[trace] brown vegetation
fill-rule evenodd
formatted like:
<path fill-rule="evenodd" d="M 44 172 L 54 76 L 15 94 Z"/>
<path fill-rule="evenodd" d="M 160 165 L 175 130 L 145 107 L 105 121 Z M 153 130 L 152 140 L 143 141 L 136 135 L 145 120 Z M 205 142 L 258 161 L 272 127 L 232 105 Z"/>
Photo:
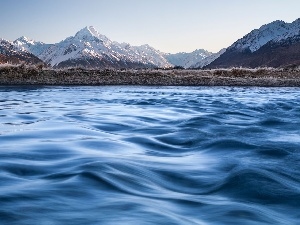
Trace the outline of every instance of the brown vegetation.
<path fill-rule="evenodd" d="M 43 68 L 43 65 L 35 66 L 28 66 L 23 64 L 18 66 L 8 65 L 0 65 L 0 84 L 3 85 L 159 85 L 170 86 L 174 85 L 191 86 L 300 86 L 300 68 L 296 66 L 289 67 L 282 69 L 265 68 L 251 69 L 238 68 L 209 70 L 155 70 L 151 69 L 131 70 L 90 70 L 78 68 L 74 68 L 58 70 Z"/>

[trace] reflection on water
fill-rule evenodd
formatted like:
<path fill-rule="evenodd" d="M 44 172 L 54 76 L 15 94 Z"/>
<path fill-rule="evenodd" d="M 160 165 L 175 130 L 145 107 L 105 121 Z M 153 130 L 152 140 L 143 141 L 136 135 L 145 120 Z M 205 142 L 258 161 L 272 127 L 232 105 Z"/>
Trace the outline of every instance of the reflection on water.
<path fill-rule="evenodd" d="M 206 87 L 197 88 L 185 87 L 113 87 L 0 87 L 0 224 L 133 224 L 300 224 L 300 89 L 292 88 L 240 88 Z"/>

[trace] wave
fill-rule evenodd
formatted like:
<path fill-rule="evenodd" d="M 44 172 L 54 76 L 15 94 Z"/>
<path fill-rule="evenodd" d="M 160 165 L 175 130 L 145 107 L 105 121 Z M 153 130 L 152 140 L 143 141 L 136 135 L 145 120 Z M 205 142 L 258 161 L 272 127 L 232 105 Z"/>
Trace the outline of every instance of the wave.
<path fill-rule="evenodd" d="M 201 224 L 297 224 L 300 219 L 300 155 L 299 148 L 300 88 L 238 88 L 208 87 L 196 88 L 186 87 L 52 87 L 34 88 L 2 87 L 0 91 L 0 182 L 0 216 L 1 224 Z"/>

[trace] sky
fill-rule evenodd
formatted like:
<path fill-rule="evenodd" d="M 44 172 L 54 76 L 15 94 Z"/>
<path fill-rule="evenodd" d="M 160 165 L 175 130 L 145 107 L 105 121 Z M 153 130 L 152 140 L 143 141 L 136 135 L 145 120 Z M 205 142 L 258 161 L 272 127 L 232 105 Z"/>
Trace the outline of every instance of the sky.
<path fill-rule="evenodd" d="M 300 0 L 294 0 L 0 0 L 0 37 L 12 41 L 23 35 L 30 38 L 47 43 L 56 43 L 74 34 L 85 26 L 94 26 L 99 33 L 105 35 L 113 41 L 126 42 L 132 45 L 148 44 L 164 52 L 174 53 L 179 52 L 190 52 L 196 49 L 205 49 L 212 52 L 216 52 L 223 48 L 227 47 L 254 29 L 276 20 L 282 20 L 289 23 L 300 17 Z"/>

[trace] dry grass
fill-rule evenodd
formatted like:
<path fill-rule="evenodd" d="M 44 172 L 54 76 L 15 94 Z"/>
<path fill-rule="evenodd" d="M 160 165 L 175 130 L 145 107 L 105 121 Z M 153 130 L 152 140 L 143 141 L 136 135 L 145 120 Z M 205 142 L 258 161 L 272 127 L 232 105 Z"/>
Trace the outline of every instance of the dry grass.
<path fill-rule="evenodd" d="M 0 84 L 5 85 L 192 85 L 196 86 L 200 85 L 229 86 L 300 86 L 300 67 L 293 67 L 277 69 L 271 68 L 259 68 L 255 69 L 239 68 L 204 70 L 178 70 L 174 69 L 170 70 L 158 69 L 128 69 L 116 70 L 110 69 L 96 70 L 79 68 L 57 69 L 45 68 L 42 66 L 15 65 L 3 64 L 0 67 Z"/>

